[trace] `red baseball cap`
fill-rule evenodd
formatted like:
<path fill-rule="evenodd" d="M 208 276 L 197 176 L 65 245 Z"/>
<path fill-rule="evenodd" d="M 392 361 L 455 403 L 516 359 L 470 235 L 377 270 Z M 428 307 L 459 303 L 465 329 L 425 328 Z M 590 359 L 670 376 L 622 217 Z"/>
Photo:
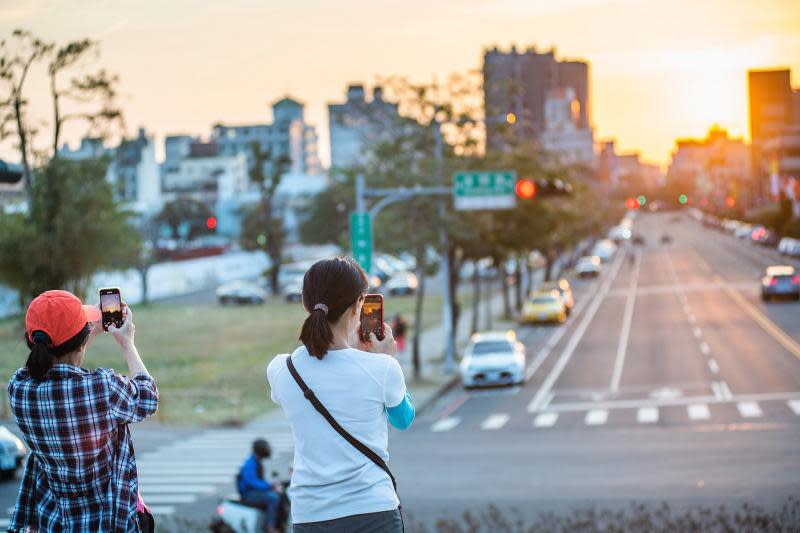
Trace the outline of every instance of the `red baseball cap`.
<path fill-rule="evenodd" d="M 32 301 L 26 313 L 26 330 L 29 341 L 34 331 L 41 330 L 48 334 L 52 341 L 54 346 L 59 346 L 79 333 L 87 323 L 100 321 L 102 315 L 100 310 L 95 306 L 85 305 L 74 295 L 69 292 L 61 290 L 51 290 L 41 294 Z"/>

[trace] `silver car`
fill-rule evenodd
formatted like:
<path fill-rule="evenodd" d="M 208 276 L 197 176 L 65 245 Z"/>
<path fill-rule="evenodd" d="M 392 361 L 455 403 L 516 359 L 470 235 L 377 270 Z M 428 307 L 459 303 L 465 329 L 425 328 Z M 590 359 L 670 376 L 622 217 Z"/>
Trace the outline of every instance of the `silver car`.
<path fill-rule="evenodd" d="M 524 345 L 518 341 L 515 332 L 511 330 L 506 332 L 497 332 L 477 333 L 473 335 L 469 344 L 465 351 L 460 367 L 462 382 L 465 387 L 470 387 L 486 385 L 501 385 L 522 384 L 525 379 L 526 355 Z"/>
<path fill-rule="evenodd" d="M 7 427 L 0 425 L 0 476 L 4 479 L 13 479 L 17 470 L 21 467 L 28 452 L 27 448 L 21 439 L 12 433 Z"/>

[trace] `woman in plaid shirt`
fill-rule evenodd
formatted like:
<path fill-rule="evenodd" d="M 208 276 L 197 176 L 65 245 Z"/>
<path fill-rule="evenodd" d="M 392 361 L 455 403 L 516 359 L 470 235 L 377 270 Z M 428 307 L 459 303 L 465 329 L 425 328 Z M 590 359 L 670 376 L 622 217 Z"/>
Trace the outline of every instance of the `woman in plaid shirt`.
<path fill-rule="evenodd" d="M 124 324 L 120 328 L 110 325 L 109 330 L 122 349 L 131 377 L 125 377 L 110 369 L 87 370 L 82 368 L 86 351 L 95 337 L 102 332 L 100 311 L 95 307 L 82 305 L 78 298 L 66 291 L 47 291 L 33 300 L 26 314 L 26 341 L 31 351 L 25 367 L 18 370 L 11 378 L 8 388 L 11 406 L 24 439 L 31 450 L 8 531 L 136 533 L 139 529 L 137 515 L 138 485 L 133 446 L 127 424 L 142 420 L 157 411 L 158 392 L 135 347 L 133 317 L 126 305 L 123 309 Z"/>

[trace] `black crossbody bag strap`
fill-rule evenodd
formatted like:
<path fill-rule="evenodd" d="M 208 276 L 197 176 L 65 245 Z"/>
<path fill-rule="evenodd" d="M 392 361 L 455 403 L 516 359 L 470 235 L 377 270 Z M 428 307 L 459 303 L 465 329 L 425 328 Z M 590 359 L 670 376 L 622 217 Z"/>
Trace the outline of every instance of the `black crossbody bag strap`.
<path fill-rule="evenodd" d="M 287 366 L 292 376 L 297 383 L 304 394 L 305 398 L 309 400 L 316 410 L 324 417 L 334 430 L 338 433 L 355 448 L 382 469 L 391 479 L 395 492 L 397 492 L 397 486 L 395 478 L 391 472 L 386 462 L 371 449 L 365 445 L 340 426 L 330 413 L 314 394 L 301 377 L 294 366 L 291 357 L 287 357 Z"/>

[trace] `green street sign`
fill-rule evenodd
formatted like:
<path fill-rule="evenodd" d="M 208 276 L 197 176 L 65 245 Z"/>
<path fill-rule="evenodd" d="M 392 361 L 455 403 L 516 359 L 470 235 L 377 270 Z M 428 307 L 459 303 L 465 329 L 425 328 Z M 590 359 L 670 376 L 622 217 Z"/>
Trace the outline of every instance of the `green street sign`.
<path fill-rule="evenodd" d="M 368 274 L 371 272 L 372 256 L 373 247 L 371 222 L 369 213 L 365 212 L 352 212 L 350 221 L 352 254 L 354 258 Z"/>
<path fill-rule="evenodd" d="M 516 173 L 512 171 L 495 171 L 493 172 L 458 172 L 454 174 L 454 206 L 458 210 L 512 209 L 516 203 L 515 187 L 516 183 Z"/>

